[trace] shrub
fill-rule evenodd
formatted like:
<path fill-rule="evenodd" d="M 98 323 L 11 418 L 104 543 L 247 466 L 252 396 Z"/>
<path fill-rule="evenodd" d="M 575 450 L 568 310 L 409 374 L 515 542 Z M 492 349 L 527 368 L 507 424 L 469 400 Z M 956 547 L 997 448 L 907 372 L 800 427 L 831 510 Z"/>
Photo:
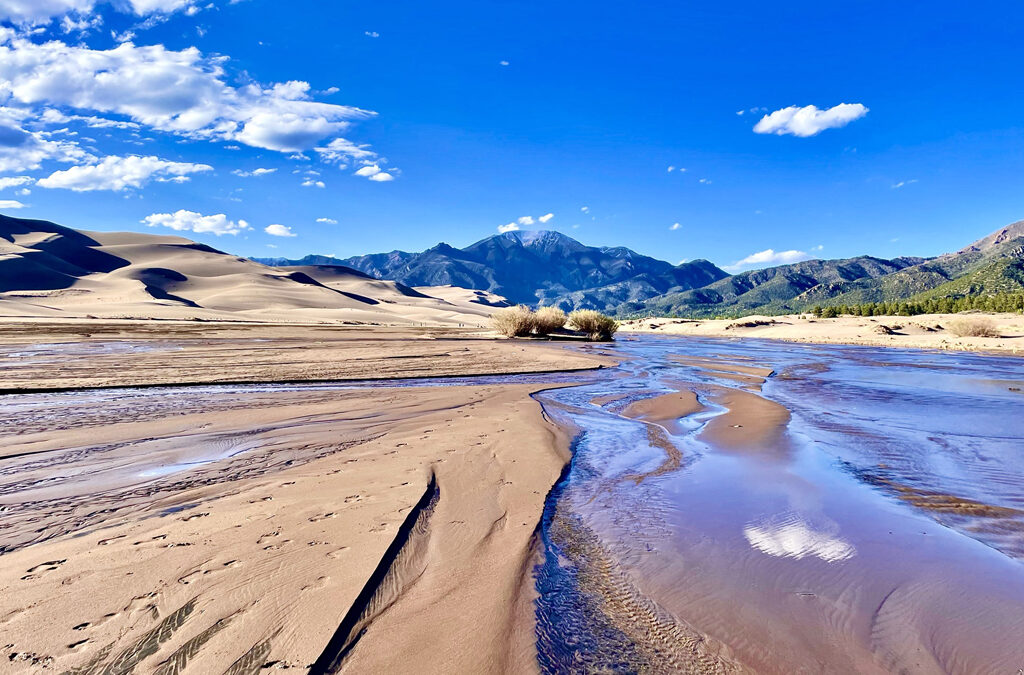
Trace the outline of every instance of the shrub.
<path fill-rule="evenodd" d="M 571 327 L 587 334 L 591 340 L 600 341 L 609 341 L 618 328 L 617 322 L 613 319 L 594 310 L 576 310 L 569 315 L 568 320 Z"/>
<path fill-rule="evenodd" d="M 951 321 L 948 328 L 956 335 L 960 337 L 1001 337 L 995 325 L 990 319 L 984 318 L 971 318 Z"/>
<path fill-rule="evenodd" d="M 524 305 L 517 306 L 501 309 L 492 314 L 492 324 L 495 330 L 506 337 L 521 337 L 530 335 L 536 327 L 537 323 L 536 315 L 530 308 Z"/>
<path fill-rule="evenodd" d="M 540 307 L 535 314 L 536 332 L 541 335 L 547 335 L 562 328 L 567 321 L 567 317 L 564 311 L 557 307 Z"/>

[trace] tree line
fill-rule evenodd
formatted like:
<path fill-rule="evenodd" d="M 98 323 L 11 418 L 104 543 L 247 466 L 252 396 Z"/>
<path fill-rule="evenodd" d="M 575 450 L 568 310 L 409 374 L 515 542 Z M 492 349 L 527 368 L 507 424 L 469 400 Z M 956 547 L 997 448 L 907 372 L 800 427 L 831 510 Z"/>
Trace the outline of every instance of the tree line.
<path fill-rule="evenodd" d="M 954 297 L 946 297 L 915 301 L 886 301 L 847 305 L 825 306 L 817 305 L 811 312 L 816 316 L 822 318 L 832 318 L 842 315 L 867 316 L 912 316 L 926 314 L 950 314 L 970 310 L 977 310 L 989 312 L 1024 312 L 1024 292 Z"/>

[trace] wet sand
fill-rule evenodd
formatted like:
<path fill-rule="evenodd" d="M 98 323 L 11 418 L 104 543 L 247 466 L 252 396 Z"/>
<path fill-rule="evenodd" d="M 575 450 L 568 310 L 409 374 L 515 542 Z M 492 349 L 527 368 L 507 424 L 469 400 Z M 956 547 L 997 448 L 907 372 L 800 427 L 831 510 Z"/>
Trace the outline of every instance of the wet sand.
<path fill-rule="evenodd" d="M 94 387 L 170 385 L 247 382 L 293 382 L 481 375 L 586 369 L 613 364 L 614 360 L 559 345 L 534 341 L 500 340 L 478 330 L 446 327 L 379 328 L 312 325 L 150 321 L 62 321 L 0 322 L 0 393 Z"/>
<path fill-rule="evenodd" d="M 0 632 L 5 636 L 0 660 L 15 672 L 200 672 L 257 673 L 268 667 L 357 672 L 501 672 L 535 662 L 529 573 L 533 539 L 546 495 L 568 459 L 568 440 L 529 396 L 542 385 L 483 380 L 366 386 L 257 384 L 174 387 L 175 381 L 200 382 L 352 379 L 455 376 L 594 368 L 614 361 L 545 344 L 493 340 L 450 329 L 347 330 L 331 327 L 201 325 L 125 322 L 79 324 L 60 322 L 0 327 L 5 388 L 42 391 L 0 396 Z M 128 385 L 129 389 L 60 389 Z"/>
<path fill-rule="evenodd" d="M 1024 631 L 1023 515 L 1020 479 L 1024 471 L 1018 450 L 1024 429 L 1012 422 L 1024 401 L 1015 399 L 1011 362 L 910 352 L 861 351 L 819 347 L 781 348 L 772 343 L 654 340 L 616 345 L 622 363 L 614 380 L 539 395 L 556 419 L 581 430 L 571 473 L 561 482 L 546 512 L 546 564 L 539 573 L 538 629 L 542 670 L 553 673 L 576 667 L 598 671 L 807 673 L 824 672 L 1012 672 L 1024 662 L 1024 648 L 1015 637 Z M 622 410 L 639 404 L 677 400 L 688 389 L 704 408 L 680 407 L 670 435 L 652 438 L 645 418 L 629 423 Z M 994 486 L 978 478 L 997 470 L 1003 474 Z M 1007 378 L 988 383 L 986 373 Z"/>

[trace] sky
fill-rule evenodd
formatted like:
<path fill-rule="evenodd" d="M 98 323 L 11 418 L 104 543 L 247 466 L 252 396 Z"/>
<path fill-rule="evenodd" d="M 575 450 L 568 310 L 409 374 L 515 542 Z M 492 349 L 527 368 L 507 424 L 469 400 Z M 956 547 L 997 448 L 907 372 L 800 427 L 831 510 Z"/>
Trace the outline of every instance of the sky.
<path fill-rule="evenodd" d="M 0 0 L 0 212 L 91 230 L 178 234 L 245 256 L 354 255 L 388 250 L 422 250 L 443 241 L 460 247 L 504 230 L 555 229 L 591 245 L 624 246 L 674 263 L 703 257 L 734 271 L 816 257 L 931 255 L 952 251 L 1024 216 L 1024 8 L 1020 2 L 697 3 L 693 2 L 362 2 L 301 0 Z"/>

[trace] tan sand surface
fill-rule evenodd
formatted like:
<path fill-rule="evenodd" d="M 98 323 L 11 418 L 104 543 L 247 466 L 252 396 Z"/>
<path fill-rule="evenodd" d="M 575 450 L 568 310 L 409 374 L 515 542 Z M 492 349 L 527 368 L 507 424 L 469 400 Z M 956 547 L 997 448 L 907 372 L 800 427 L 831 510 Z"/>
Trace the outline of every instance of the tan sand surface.
<path fill-rule="evenodd" d="M 406 327 L 400 328 L 150 321 L 40 320 L 0 320 L 0 392 L 35 389 L 191 383 L 297 381 L 473 375 L 583 369 L 615 362 L 592 352 L 575 351 L 553 342 L 496 340 L 467 329 Z"/>
<path fill-rule="evenodd" d="M 268 393 L 256 408 L 239 399 L 228 412 L 191 404 L 106 428 L 103 419 L 66 420 L 62 429 L 5 437 L 4 454 L 33 453 L 6 463 L 1 491 L 5 520 L 0 532 L 0 631 L 4 636 L 3 661 L 23 672 L 61 672 L 75 666 L 93 674 L 112 664 L 142 672 L 260 672 L 263 666 L 306 668 L 317 660 L 379 566 L 385 574 L 375 581 L 348 672 L 491 672 L 507 670 L 533 648 L 529 616 L 517 611 L 524 569 L 544 498 L 566 460 L 564 440 L 545 422 L 525 385 L 313 393 L 276 400 Z M 252 450 L 154 480 L 129 455 L 145 453 L 156 437 L 176 446 L 184 458 L 216 437 L 251 441 Z M 396 562 L 387 558 L 404 522 L 425 493 L 433 498 Z M 51 479 L 30 495 L 18 488 L 47 470 Z M 124 457 L 105 446 L 114 437 Z M 40 453 L 39 440 L 52 450 Z"/>
<path fill-rule="evenodd" d="M 413 289 L 391 281 L 376 280 L 356 270 L 335 266 L 297 267 L 269 267 L 180 237 L 121 232 L 91 232 L 75 230 L 44 221 L 0 218 L 0 317 L 77 317 L 337 323 L 341 322 L 382 325 L 442 325 L 486 327 L 491 311 L 508 303 L 493 294 L 441 287 L 434 296 L 429 288 Z"/>
<path fill-rule="evenodd" d="M 967 351 L 988 351 L 1013 354 L 1024 354 L 1024 316 L 1017 314 L 994 314 L 966 313 L 955 315 L 925 315 L 910 317 L 844 317 L 820 319 L 812 315 L 750 316 L 735 320 L 697 320 L 666 318 L 651 318 L 626 321 L 620 325 L 620 333 L 647 332 L 656 334 L 735 338 L 750 337 L 813 343 L 850 344 Z M 957 337 L 950 328 L 953 321 L 991 320 L 1001 337 Z"/>

